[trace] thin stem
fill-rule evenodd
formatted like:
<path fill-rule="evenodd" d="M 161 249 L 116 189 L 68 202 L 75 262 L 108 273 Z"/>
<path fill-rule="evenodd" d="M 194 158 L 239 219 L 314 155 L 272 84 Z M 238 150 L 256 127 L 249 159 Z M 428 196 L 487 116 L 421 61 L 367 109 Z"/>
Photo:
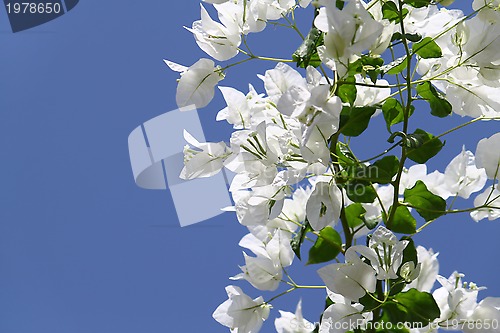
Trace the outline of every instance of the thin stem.
<path fill-rule="evenodd" d="M 264 304 L 268 304 L 274 300 L 293 291 L 297 289 L 297 287 L 293 286 L 293 287 L 275 296 L 268 300 L 269 301 L 264 302 Z"/>
<path fill-rule="evenodd" d="M 392 145 L 392 146 L 381 153 L 375 156 L 368 159 L 362 160 L 364 161 L 360 161 L 357 163 L 365 163 L 375 159 L 384 155 L 398 146 L 402 143 L 402 140 L 398 142 Z"/>
<path fill-rule="evenodd" d="M 406 54 L 407 67 L 406 82 L 406 87 L 407 101 L 404 110 L 403 133 L 407 134 L 410 113 L 412 104 L 412 99 L 411 64 L 412 54 L 408 45 L 408 42 L 405 35 L 406 34 L 405 30 L 403 12 L 403 2 L 399 0 L 399 8 L 400 24 L 402 39 Z M 387 219 L 387 225 L 391 225 L 394 219 L 399 203 L 399 189 L 402 176 L 407 155 L 407 148 L 403 144 L 402 148 L 400 161 L 397 175 L 393 184 L 394 188 L 394 194 L 392 208 Z"/>

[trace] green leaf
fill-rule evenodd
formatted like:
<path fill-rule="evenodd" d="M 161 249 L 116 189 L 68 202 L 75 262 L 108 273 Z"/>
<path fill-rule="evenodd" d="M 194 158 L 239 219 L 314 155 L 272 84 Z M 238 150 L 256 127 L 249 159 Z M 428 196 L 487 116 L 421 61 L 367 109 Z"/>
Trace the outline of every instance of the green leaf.
<path fill-rule="evenodd" d="M 425 59 L 434 58 L 438 58 L 442 57 L 442 53 L 441 49 L 433 39 L 429 37 L 425 37 L 423 40 L 417 43 L 413 44 L 412 51 L 416 54 Z"/>
<path fill-rule="evenodd" d="M 355 203 L 350 205 L 345 208 L 345 213 L 346 217 L 349 227 L 354 229 L 355 228 L 365 223 L 365 219 L 364 216 L 366 212 L 366 211 L 363 206 L 359 203 Z"/>
<path fill-rule="evenodd" d="M 334 259 L 341 252 L 342 246 L 342 241 L 340 236 L 338 232 L 331 227 L 327 226 L 319 232 L 320 236 L 319 236 L 314 244 L 311 248 L 309 252 L 309 258 L 307 264 L 314 264 L 326 262 Z"/>
<path fill-rule="evenodd" d="M 388 316 L 393 323 L 399 323 L 404 322 L 416 324 L 418 323 L 426 326 L 427 324 L 440 316 L 440 310 L 436 302 L 431 294 L 426 292 L 422 292 L 413 288 L 407 291 L 397 294 L 393 299 L 383 306 L 384 310 L 388 312 Z"/>
<path fill-rule="evenodd" d="M 415 43 L 420 41 L 422 40 L 422 36 L 421 35 L 417 33 L 411 34 L 409 33 L 407 33 L 404 35 L 407 40 Z"/>
<path fill-rule="evenodd" d="M 298 68 L 299 67 L 305 68 L 310 65 L 314 67 L 318 67 L 321 63 L 319 56 L 317 52 L 317 47 L 323 44 L 323 34 L 317 28 L 313 27 L 297 50 L 293 53 L 292 58 L 296 63 Z"/>
<path fill-rule="evenodd" d="M 390 21 L 394 21 L 399 18 L 399 10 L 397 6 L 394 2 L 390 1 L 389 1 L 385 3 L 384 3 L 382 7 L 383 18 L 388 20 Z"/>
<path fill-rule="evenodd" d="M 382 68 L 385 73 L 392 75 L 396 75 L 400 73 L 408 67 L 408 61 L 407 57 L 404 57 L 397 59 Z"/>
<path fill-rule="evenodd" d="M 417 129 L 413 134 L 419 135 L 422 141 L 422 143 L 419 147 L 411 149 L 407 152 L 407 157 L 413 161 L 422 164 L 427 162 L 431 158 L 441 151 L 444 145 L 442 141 L 435 137 L 431 134 L 421 129 Z"/>
<path fill-rule="evenodd" d="M 419 84 L 416 89 L 417 93 L 423 98 L 429 102 L 431 109 L 431 114 L 435 116 L 443 118 L 451 114 L 452 112 L 452 106 L 446 99 L 442 97 L 432 84 L 428 80 L 426 82 Z"/>
<path fill-rule="evenodd" d="M 393 2 L 389 1 L 385 3 L 382 5 L 383 18 L 395 23 L 399 23 L 401 19 L 401 18 L 398 6 Z M 402 16 L 403 20 L 407 15 L 408 13 L 408 9 L 404 8 L 403 7 Z"/>
<path fill-rule="evenodd" d="M 375 171 L 377 174 L 376 178 L 378 182 L 382 184 L 391 182 L 393 178 L 397 173 L 399 169 L 399 160 L 396 156 L 390 155 L 376 161 L 373 165 L 369 166 L 370 169 Z"/>
<path fill-rule="evenodd" d="M 309 223 L 309 222 L 306 221 L 306 223 L 302 225 L 298 233 L 292 238 L 290 242 L 292 250 L 293 250 L 297 257 L 301 260 L 301 254 L 300 250 L 302 244 L 305 239 L 307 232 L 312 231 L 312 229 Z"/>
<path fill-rule="evenodd" d="M 411 214 L 408 208 L 404 206 L 398 205 L 394 217 L 391 223 L 386 222 L 387 228 L 397 233 L 412 234 L 416 233 L 416 220 Z M 391 211 L 393 207 L 389 211 L 389 216 Z"/>
<path fill-rule="evenodd" d="M 324 309 L 326 310 L 327 308 L 333 304 L 335 303 L 327 296 L 325 300 L 325 305 Z"/>
<path fill-rule="evenodd" d="M 374 295 L 370 294 L 371 293 L 366 293 L 364 296 L 359 299 L 359 303 L 363 305 L 364 306 L 363 311 L 364 312 L 370 312 L 374 310 L 374 309 L 378 309 L 380 306 L 380 302 L 374 299 Z"/>
<path fill-rule="evenodd" d="M 348 178 L 354 180 L 365 181 L 371 183 L 387 184 L 391 182 L 393 178 L 396 174 L 399 169 L 399 159 L 395 156 L 387 156 L 368 166 L 361 164 L 348 166 L 345 170 Z"/>
<path fill-rule="evenodd" d="M 404 112 L 403 108 L 401 104 L 398 100 L 393 98 L 389 98 L 382 106 L 382 110 L 388 131 L 391 132 L 390 127 L 393 125 L 400 123 L 404 121 Z"/>
<path fill-rule="evenodd" d="M 335 153 L 337 157 L 338 162 L 344 169 L 350 166 L 357 164 L 356 158 L 353 156 L 351 152 L 344 143 L 340 142 L 337 142 Z"/>
<path fill-rule="evenodd" d="M 416 8 L 419 8 L 428 6 L 431 4 L 431 0 L 405 0 L 404 3 L 405 3 Z"/>
<path fill-rule="evenodd" d="M 375 113 L 376 109 L 375 107 L 353 107 L 355 108 L 344 107 L 342 110 L 340 120 L 340 128 L 339 132 L 347 136 L 358 136 L 364 132 L 368 126 L 372 115 Z"/>
<path fill-rule="evenodd" d="M 350 200 L 356 203 L 373 203 L 377 196 L 377 194 L 370 182 L 361 180 L 351 180 L 345 185 L 346 193 Z"/>
<path fill-rule="evenodd" d="M 364 77 L 369 77 L 371 81 L 375 84 L 377 80 L 378 75 L 382 72 L 380 68 L 383 66 L 384 62 L 383 58 L 379 57 L 376 57 L 368 55 L 364 55 L 354 62 L 349 64 L 348 75 L 352 76 L 356 74 L 360 74 Z"/>
<path fill-rule="evenodd" d="M 404 193 L 404 198 L 405 202 L 409 203 L 415 208 L 419 215 L 427 221 L 435 219 L 445 214 L 446 208 L 446 202 L 445 200 L 429 191 L 426 186 L 423 182 L 419 180 L 411 189 L 406 189 Z"/>
<path fill-rule="evenodd" d="M 395 32 L 391 37 L 391 42 L 398 41 L 396 40 L 401 40 L 403 37 L 403 35 L 399 32 Z"/>
<path fill-rule="evenodd" d="M 357 91 L 355 83 L 356 83 L 354 76 L 350 76 L 344 80 L 345 84 L 340 84 L 337 90 L 337 94 L 340 99 L 345 103 L 349 103 L 352 107 L 353 106 L 357 95 Z"/>

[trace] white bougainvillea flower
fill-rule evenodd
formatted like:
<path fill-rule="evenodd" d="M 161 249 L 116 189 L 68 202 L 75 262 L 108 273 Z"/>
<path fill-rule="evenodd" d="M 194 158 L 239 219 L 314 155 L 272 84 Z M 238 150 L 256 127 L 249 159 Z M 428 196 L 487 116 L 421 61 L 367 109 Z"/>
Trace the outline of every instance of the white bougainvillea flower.
<path fill-rule="evenodd" d="M 339 128 L 340 118 L 340 114 L 342 110 L 342 103 L 340 98 L 336 96 L 331 96 L 329 90 L 329 86 L 323 85 L 314 88 L 311 92 L 311 98 L 306 104 L 303 113 L 297 115 L 299 121 L 304 124 L 305 129 L 302 138 L 302 144 L 306 145 L 315 131 L 319 131 L 322 138 L 318 143 L 321 144 L 325 142 L 324 138 L 328 138 L 333 134 L 337 132 Z"/>
<path fill-rule="evenodd" d="M 359 0 L 350 0 L 342 10 L 337 9 L 335 2 L 329 1 L 322 1 L 319 3 L 325 6 L 321 8 L 319 13 L 314 22 L 315 26 L 320 30 L 326 33 L 324 41 L 326 56 L 335 59 L 336 63 L 336 67 L 340 77 L 342 77 L 346 74 L 349 62 L 352 57 L 358 55 L 367 50 L 374 44 L 381 35 L 384 26 L 379 22 L 377 22 L 365 8 L 365 4 Z"/>
<path fill-rule="evenodd" d="M 462 328 L 463 332 L 468 333 L 498 333 L 498 324 L 500 321 L 500 298 L 496 297 L 487 297 L 480 302 L 476 307 L 474 311 L 470 317 L 468 317 L 467 322 Z"/>
<path fill-rule="evenodd" d="M 415 185 L 418 180 L 424 180 L 427 175 L 427 166 L 424 164 L 416 164 L 407 169 L 404 169 L 401 175 L 400 185 L 399 190 L 399 194 L 403 194 L 405 190 L 411 188 Z"/>
<path fill-rule="evenodd" d="M 461 10 L 450 10 L 443 8 L 439 8 L 435 5 L 431 5 L 419 8 L 414 8 L 410 6 L 405 6 L 409 11 L 409 12 L 404 21 L 405 27 L 405 31 L 409 33 L 418 33 L 425 37 L 431 37 L 433 38 L 440 34 L 447 29 L 451 29 L 464 15 Z M 442 36 L 437 40 L 449 38 L 449 34 L 445 34 L 445 36 Z"/>
<path fill-rule="evenodd" d="M 188 145 L 185 146 L 184 151 L 184 167 L 181 172 L 180 178 L 187 179 L 210 177 L 218 173 L 222 169 L 223 165 L 224 159 L 231 154 L 228 148 L 224 142 L 212 143 L 201 143 L 185 130 L 184 131 L 184 137 L 187 142 L 196 149 L 194 149 Z"/>
<path fill-rule="evenodd" d="M 283 94 L 287 92 L 291 87 L 305 85 L 305 80 L 300 73 L 288 65 L 283 63 L 278 63 L 273 70 L 267 70 L 264 75 L 257 75 L 264 83 L 265 89 L 267 94 L 269 98 L 273 103 L 277 104 Z"/>
<path fill-rule="evenodd" d="M 293 261 L 294 255 L 290 245 L 290 233 L 277 229 L 269 241 L 264 242 L 251 234 L 246 235 L 240 242 L 239 245 L 252 251 L 256 257 L 252 257 L 244 253 L 245 262 L 245 266 L 241 266 L 242 273 L 230 278 L 233 280 L 246 280 L 259 290 L 266 290 L 273 291 L 277 289 L 282 279 L 283 268 L 291 265 Z"/>
<path fill-rule="evenodd" d="M 310 333 L 314 331 L 315 325 L 303 318 L 302 311 L 302 303 L 301 299 L 297 305 L 295 314 L 293 313 L 283 311 L 279 310 L 280 317 L 275 319 L 275 328 L 278 333 Z"/>
<path fill-rule="evenodd" d="M 472 61 L 476 62 L 481 66 L 500 65 L 500 36 L 500 28 L 498 24 L 500 21 L 500 15 L 496 10 L 484 9 L 475 17 L 465 22 L 470 34 L 465 45 L 465 52 L 470 56 Z"/>
<path fill-rule="evenodd" d="M 344 333 L 349 331 L 353 331 L 357 328 L 358 324 L 362 322 L 364 318 L 363 317 L 359 309 L 348 304 L 336 303 L 331 305 L 324 311 L 320 326 L 319 333 Z"/>
<path fill-rule="evenodd" d="M 478 209 L 470 213 L 473 220 L 477 222 L 485 218 L 488 218 L 488 220 L 494 220 L 500 218 L 500 190 L 488 188 L 482 193 L 477 196 L 474 201 L 474 207 L 478 208 Z M 488 207 L 481 207 L 485 205 Z"/>
<path fill-rule="evenodd" d="M 367 8 L 369 12 L 375 20 L 383 25 L 383 29 L 381 33 L 376 40 L 370 47 L 370 53 L 376 55 L 382 55 L 389 45 L 390 45 L 392 36 L 396 29 L 397 25 L 395 22 L 391 22 L 383 17 L 382 3 L 376 0 L 372 0 L 367 4 Z"/>
<path fill-rule="evenodd" d="M 232 124 L 235 129 L 249 129 L 253 125 L 261 123 L 263 119 L 255 123 L 255 120 L 266 116 L 262 114 L 266 106 L 266 101 L 257 93 L 252 85 L 249 85 L 249 93 L 246 95 L 236 89 L 229 87 L 219 87 L 226 102 L 227 106 L 218 113 L 216 119 L 218 121 L 225 120 L 230 124 Z"/>
<path fill-rule="evenodd" d="M 205 9 L 201 4 L 201 19 L 192 23 L 192 28 L 185 28 L 193 33 L 197 43 L 200 48 L 213 58 L 220 61 L 224 61 L 232 58 L 237 55 L 239 51 L 238 48 L 241 42 L 240 32 L 237 26 L 233 25 L 227 26 L 213 20 Z"/>
<path fill-rule="evenodd" d="M 233 29 L 237 30 L 242 34 L 246 35 L 252 32 L 261 32 L 266 26 L 267 20 L 266 15 L 267 13 L 266 8 L 267 6 L 259 1 L 247 1 L 239 0 L 237 1 L 229 1 L 222 4 L 218 4 L 214 5 L 215 9 L 217 10 L 219 19 L 222 24 L 227 27 L 233 27 Z"/>
<path fill-rule="evenodd" d="M 377 192 L 377 195 L 380 200 L 376 200 L 372 203 L 364 203 L 362 204 L 366 212 L 365 217 L 366 221 L 374 223 L 382 220 L 383 207 L 387 213 L 393 202 L 394 194 L 394 187 L 390 185 L 386 185 L 380 186 L 378 184 L 374 184 L 374 187 Z M 365 230 L 365 234 L 368 233 L 369 230 Z"/>
<path fill-rule="evenodd" d="M 375 291 L 377 279 L 375 270 L 369 265 L 362 261 L 356 252 L 361 246 L 353 246 L 346 251 L 345 256 L 345 264 L 337 263 L 328 265 L 318 270 L 318 273 L 324 282 L 328 289 L 353 301 L 357 301 L 367 293 L 365 292 L 373 292 Z"/>
<path fill-rule="evenodd" d="M 291 265 L 295 256 L 290 244 L 291 238 L 291 233 L 279 229 L 275 231 L 275 232 L 270 241 L 265 246 L 267 252 L 269 256 L 274 263 L 280 267 L 287 267 Z"/>
<path fill-rule="evenodd" d="M 305 188 L 300 187 L 295 190 L 292 198 L 285 199 L 284 206 L 281 213 L 277 219 L 280 219 L 284 221 L 292 221 L 297 223 L 301 223 L 305 221 L 306 213 L 306 209 L 305 209 L 307 201 L 312 192 L 312 187 L 309 186 Z"/>
<path fill-rule="evenodd" d="M 386 100 L 390 96 L 391 92 L 391 88 L 385 88 L 362 86 L 356 86 L 357 93 L 356 98 L 354 104 L 356 106 L 371 106 L 379 103 Z M 371 85 L 373 85 L 373 83 L 369 78 L 364 78 L 360 75 L 355 75 L 356 82 Z M 389 84 L 387 80 L 379 79 L 375 81 L 375 85 L 382 86 Z"/>
<path fill-rule="evenodd" d="M 472 8 L 476 11 L 480 10 L 484 8 L 495 8 L 499 6 L 500 5 L 500 1 L 498 0 L 474 0 L 472 4 Z"/>
<path fill-rule="evenodd" d="M 294 232 L 298 227 L 298 224 L 304 223 L 306 214 L 305 212 L 306 204 L 312 190 L 313 189 L 309 186 L 305 188 L 300 187 L 295 190 L 291 198 L 285 198 L 282 210 L 279 216 L 270 220 L 264 225 L 255 225 L 247 226 L 250 232 L 258 238 L 264 240 L 268 238 L 269 234 L 274 234 L 275 230 L 279 229 L 290 232 Z"/>
<path fill-rule="evenodd" d="M 421 246 L 417 246 L 416 250 L 417 250 L 418 263 L 421 265 L 420 273 L 418 277 L 405 287 L 408 289 L 414 288 L 420 291 L 427 292 L 431 291 L 437 278 L 439 270 L 439 263 L 437 259 L 438 253 L 434 253 L 432 249 L 428 250 Z"/>
<path fill-rule="evenodd" d="M 176 101 L 179 108 L 193 105 L 197 108 L 205 107 L 214 98 L 214 89 L 218 82 L 224 78 L 224 76 L 219 66 L 215 67 L 213 60 L 202 58 L 190 67 L 186 67 L 167 60 L 164 60 L 168 67 L 175 71 L 180 72 L 181 77 L 178 83 L 176 95 Z"/>
<path fill-rule="evenodd" d="M 314 189 L 306 205 L 306 214 L 312 229 L 318 231 L 329 225 L 335 225 L 339 218 L 342 206 L 342 192 L 333 181 L 319 181 L 314 185 Z"/>
<path fill-rule="evenodd" d="M 487 180 L 486 172 L 484 168 L 479 169 L 476 167 L 474 154 L 469 151 L 465 151 L 465 147 L 463 147 L 462 152 L 453 159 L 448 165 L 445 170 L 444 177 L 446 187 L 453 195 L 457 195 L 465 199 L 469 198 L 471 194 L 482 190 Z"/>
<path fill-rule="evenodd" d="M 228 296 L 228 300 L 221 304 L 214 312 L 212 316 L 218 322 L 224 326 L 229 327 L 233 333 L 257 333 L 260 329 L 264 321 L 268 318 L 270 311 L 270 305 L 264 303 L 263 297 L 259 297 L 253 300 L 247 295 L 237 286 L 226 286 L 226 292 Z"/>
<path fill-rule="evenodd" d="M 416 164 L 407 169 L 404 170 L 402 174 L 401 179 L 399 190 L 399 194 L 403 195 L 405 190 L 413 187 L 418 180 L 422 181 L 430 192 L 444 199 L 448 199 L 451 195 L 456 194 L 451 192 L 449 187 L 446 182 L 445 175 L 437 170 L 431 173 L 427 174 L 427 166 L 424 164 Z"/>
<path fill-rule="evenodd" d="M 363 246 L 357 246 L 353 247 L 357 252 L 369 259 L 372 266 L 377 273 L 377 279 L 382 280 L 398 278 L 397 272 L 402 263 L 403 255 L 403 251 L 408 244 L 408 241 L 398 241 L 395 235 L 389 230 L 383 226 L 379 226 L 373 234 L 369 242 L 369 247 Z"/>
<path fill-rule="evenodd" d="M 500 133 L 497 133 L 488 138 L 485 138 L 479 141 L 476 150 L 476 156 L 477 160 L 476 163 L 479 168 L 484 168 L 489 179 L 498 179 L 500 174 Z"/>
<path fill-rule="evenodd" d="M 433 292 L 433 296 L 440 309 L 441 313 L 440 317 L 437 321 L 442 325 L 451 329 L 461 329 L 459 323 L 466 321 L 472 316 L 477 305 L 477 300 L 478 292 L 486 288 L 478 286 L 472 282 L 468 283 L 462 281 L 464 275 L 456 272 L 453 272 L 448 279 L 439 275 L 437 279 L 442 286 Z"/>
<path fill-rule="evenodd" d="M 497 94 L 498 88 L 488 86 L 478 79 L 469 82 L 461 80 L 453 76 L 459 72 L 467 70 L 466 68 L 460 67 L 453 72 L 449 77 L 449 84 L 446 89 L 446 96 L 450 96 L 449 101 L 452 106 L 453 112 L 461 116 L 478 117 L 482 116 L 494 118 L 499 116 L 500 104 L 500 96 Z"/>
<path fill-rule="evenodd" d="M 236 191 L 232 191 L 232 196 L 235 203 L 235 209 L 238 220 L 241 224 L 246 226 L 259 225 L 265 225 L 269 219 L 273 219 L 280 215 L 283 206 L 286 188 L 283 188 L 270 185 L 268 186 L 255 187 L 250 191 L 246 190 Z"/>
<path fill-rule="evenodd" d="M 259 256 L 253 257 L 243 253 L 245 261 L 245 265 L 239 267 L 243 272 L 229 279 L 234 280 L 247 280 L 255 289 L 273 291 L 277 289 L 282 278 L 282 268 L 277 265 L 267 256 Z"/>
<path fill-rule="evenodd" d="M 250 4 L 254 4 L 253 8 L 255 10 L 259 13 L 258 19 L 265 22 L 268 20 L 279 20 L 284 15 L 286 15 L 289 10 L 293 8 L 296 4 L 295 0 L 252 0 Z"/>

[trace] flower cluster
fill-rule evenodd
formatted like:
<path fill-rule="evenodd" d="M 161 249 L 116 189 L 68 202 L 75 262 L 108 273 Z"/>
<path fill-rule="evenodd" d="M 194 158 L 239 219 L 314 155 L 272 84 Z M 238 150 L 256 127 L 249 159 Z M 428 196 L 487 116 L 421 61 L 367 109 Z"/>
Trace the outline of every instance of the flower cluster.
<path fill-rule="evenodd" d="M 278 332 L 325 332 L 369 331 L 368 325 L 406 322 L 421 325 L 407 332 L 435 332 L 437 328 L 462 330 L 466 332 L 500 332 L 493 322 L 500 320 L 500 298 L 476 299 L 480 287 L 462 282 L 463 275 L 455 273 L 448 279 L 438 275 L 437 253 L 414 244 L 412 237 L 445 214 L 468 213 L 474 221 L 500 219 L 500 133 L 481 139 L 473 152 L 461 146 L 444 171 L 428 172 L 426 163 L 443 149 L 441 137 L 477 121 L 500 119 L 500 3 L 496 0 L 473 0 L 471 15 L 446 8 L 454 1 L 406 0 L 340 0 L 203 0 L 213 5 L 219 21 L 214 20 L 206 8 L 201 5 L 201 19 L 188 28 L 199 46 L 208 56 L 220 62 L 240 56 L 244 59 L 223 67 L 210 59 L 201 59 L 188 68 L 165 59 L 171 69 L 180 73 L 176 98 L 179 106 L 206 107 L 214 97 L 215 89 L 229 68 L 250 60 L 277 61 L 276 65 L 259 76 L 265 89 L 260 92 L 250 84 L 245 93 L 231 87 L 218 86 L 226 105 L 216 116 L 217 121 L 226 121 L 234 130 L 227 142 L 201 143 L 185 131 L 184 168 L 180 176 L 184 179 L 211 177 L 225 168 L 233 175 L 230 188 L 234 206 L 226 207 L 249 232 L 239 244 L 252 253 L 243 252 L 245 264 L 232 280 L 244 280 L 260 291 L 275 291 L 285 285 L 291 288 L 266 301 L 261 297 L 253 299 L 236 286 L 226 287 L 228 299 L 215 310 L 213 318 L 233 332 L 244 333 L 258 332 L 270 313 L 271 301 L 301 287 L 326 289 L 327 305 L 317 326 L 303 318 L 301 300 L 294 313 L 282 311 L 274 323 Z M 262 32 L 269 23 L 296 30 L 303 40 L 289 60 L 252 54 L 246 39 L 248 34 Z M 370 159 L 360 159 L 349 143 L 361 136 L 374 117 L 383 117 L 390 145 Z M 433 117 L 467 116 L 473 119 L 436 136 L 422 129 L 408 130 L 419 100 L 427 103 Z M 310 241 L 308 264 L 331 263 L 317 270 L 324 286 L 298 285 L 287 272 L 306 241 Z M 298 8 L 315 11 L 309 34 L 301 34 L 295 22 L 295 12 Z M 466 201 L 473 196 L 473 206 L 465 209 L 453 209 L 457 197 Z M 473 323 L 491 321 L 488 328 Z M 442 286 L 432 292 L 436 279 Z M 296 70 L 286 62 L 296 64 Z M 366 246 L 361 240 L 366 235 Z"/>

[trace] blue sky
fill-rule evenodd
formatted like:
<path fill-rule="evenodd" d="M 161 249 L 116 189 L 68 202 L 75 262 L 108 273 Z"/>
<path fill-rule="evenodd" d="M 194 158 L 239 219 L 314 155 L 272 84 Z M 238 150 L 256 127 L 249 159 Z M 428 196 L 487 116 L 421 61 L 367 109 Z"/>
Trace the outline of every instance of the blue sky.
<path fill-rule="evenodd" d="M 49 23 L 21 33 L 10 32 L 5 11 L 0 9 L 0 149 L 2 159 L 0 192 L 0 333 L 110 333 L 225 332 L 211 317 L 212 311 L 226 299 L 224 288 L 243 262 L 238 242 L 247 231 L 228 213 L 191 227 L 180 228 L 169 192 L 142 190 L 134 184 L 128 156 L 127 137 L 134 128 L 149 119 L 175 108 L 176 73 L 170 72 L 163 63 L 163 57 L 188 66 L 204 55 L 198 48 L 189 32 L 182 28 L 199 18 L 199 1 L 176 1 L 84 0 L 69 13 Z M 474 223 L 466 214 L 444 217 L 416 239 L 418 243 L 440 252 L 441 274 L 447 276 L 455 270 L 466 273 L 467 279 L 488 287 L 481 297 L 500 295 L 498 258 L 500 226 L 498 221 Z M 442 154 L 431 162 L 429 168 L 443 171 L 448 162 L 460 152 L 462 143 L 473 152 L 477 141 L 498 131 L 498 123 L 480 123 L 447 137 L 447 145 Z M 255 53 L 287 57 L 294 48 L 289 42 L 300 43 L 295 35 L 269 27 L 266 33 L 250 36 Z M 229 71 L 222 84 L 246 91 L 248 82 L 252 82 L 260 92 L 264 89 L 254 74 L 262 73 L 273 64 L 263 62 L 253 62 Z M 320 291 L 308 294 L 294 293 L 277 301 L 274 307 L 293 312 L 299 298 L 303 297 L 306 317 L 312 321 L 317 320 L 325 298 Z M 225 140 L 230 133 L 228 127 L 214 121 L 216 112 L 225 106 L 218 91 L 212 104 L 199 111 L 208 140 Z M 414 127 L 424 126 L 434 133 L 440 133 L 464 121 L 458 117 L 428 121 L 427 110 L 422 110 Z M 374 142 L 384 143 L 386 132 L 379 118 L 369 129 L 369 136 L 356 144 L 361 154 L 369 155 Z M 301 262 L 296 262 L 300 283 L 319 282 L 311 266 L 305 274 Z M 253 297 L 260 294 L 243 281 L 239 285 Z M 269 321 L 261 332 L 273 332 L 273 325 Z"/>

